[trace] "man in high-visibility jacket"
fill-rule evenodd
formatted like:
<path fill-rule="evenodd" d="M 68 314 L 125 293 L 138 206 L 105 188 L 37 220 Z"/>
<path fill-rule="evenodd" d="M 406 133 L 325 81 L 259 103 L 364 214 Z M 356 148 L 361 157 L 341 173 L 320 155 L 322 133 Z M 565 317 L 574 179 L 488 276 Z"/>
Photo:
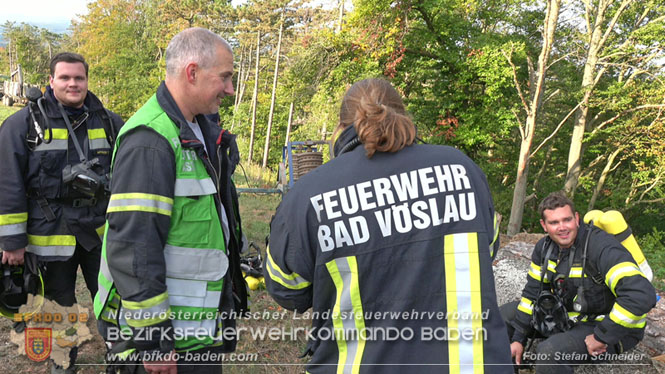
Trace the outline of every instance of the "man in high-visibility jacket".
<path fill-rule="evenodd" d="M 232 277 L 242 279 L 238 259 L 241 233 L 237 212 L 237 200 L 230 176 L 228 150 L 232 137 L 205 116 L 217 112 L 223 97 L 235 94 L 232 83 L 233 65 L 232 51 L 226 41 L 210 31 L 202 28 L 190 28 L 179 33 L 170 42 L 166 50 L 166 78 L 157 91 L 131 118 L 118 136 L 118 147 L 113 160 L 111 196 L 99 278 L 99 291 L 95 299 L 95 312 L 100 322 L 100 331 L 106 339 L 129 349 L 117 353 L 136 354 L 132 360 L 142 362 L 138 369 L 153 373 L 167 373 L 176 372 L 219 373 L 221 356 L 217 354 L 235 349 L 234 291 L 242 293 L 246 287 L 241 283 L 233 284 Z M 186 359 L 185 352 L 208 353 L 208 362 L 194 362 Z M 122 328 L 132 330 L 130 344 L 117 343 Z M 208 366 L 187 365 L 194 364 L 213 364 Z"/>

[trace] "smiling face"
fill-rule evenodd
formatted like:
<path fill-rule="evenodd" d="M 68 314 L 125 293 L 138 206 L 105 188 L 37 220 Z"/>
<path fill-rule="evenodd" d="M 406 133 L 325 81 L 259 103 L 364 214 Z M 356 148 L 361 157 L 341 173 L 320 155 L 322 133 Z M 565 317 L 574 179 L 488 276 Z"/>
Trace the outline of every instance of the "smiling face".
<path fill-rule="evenodd" d="M 233 56 L 226 48 L 219 46 L 216 51 L 214 60 L 209 68 L 205 68 L 199 67 L 196 82 L 198 109 L 194 114 L 210 114 L 218 112 L 223 98 L 234 94 L 234 89 L 232 80 L 233 72 Z"/>
<path fill-rule="evenodd" d="M 50 85 L 57 100 L 66 106 L 80 108 L 83 104 L 87 94 L 88 88 L 88 80 L 83 63 L 77 62 L 71 63 L 62 61 L 55 64 L 54 74 L 49 79 Z"/>
<path fill-rule="evenodd" d="M 540 220 L 541 225 L 545 231 L 554 242 L 558 244 L 560 248 L 570 248 L 576 239 L 579 227 L 579 216 L 577 212 L 573 212 L 572 208 L 568 205 L 556 208 L 552 210 L 550 208 L 543 211 L 544 218 Z"/>

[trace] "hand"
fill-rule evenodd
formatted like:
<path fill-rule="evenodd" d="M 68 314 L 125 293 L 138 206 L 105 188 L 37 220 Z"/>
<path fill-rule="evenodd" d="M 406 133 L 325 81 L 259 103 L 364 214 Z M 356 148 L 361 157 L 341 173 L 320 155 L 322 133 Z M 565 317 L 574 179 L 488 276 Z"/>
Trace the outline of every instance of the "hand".
<path fill-rule="evenodd" d="M 174 358 L 175 354 L 175 350 L 174 350 L 162 356 L 164 360 L 158 361 L 144 361 L 143 364 L 146 372 L 150 374 L 177 374 L 177 362 Z"/>
<path fill-rule="evenodd" d="M 515 359 L 515 362 L 517 365 L 521 365 L 521 360 L 524 350 L 524 349 L 523 345 L 519 342 L 512 342 L 510 346 L 511 353 L 511 357 Z"/>
<path fill-rule="evenodd" d="M 24 265 L 24 257 L 26 248 L 16 250 L 12 251 L 2 251 L 2 264 L 17 265 Z"/>
<path fill-rule="evenodd" d="M 606 352 L 607 348 L 607 344 L 601 342 L 596 339 L 592 333 L 585 338 L 585 343 L 589 354 L 593 356 L 596 356 L 605 352 Z"/>

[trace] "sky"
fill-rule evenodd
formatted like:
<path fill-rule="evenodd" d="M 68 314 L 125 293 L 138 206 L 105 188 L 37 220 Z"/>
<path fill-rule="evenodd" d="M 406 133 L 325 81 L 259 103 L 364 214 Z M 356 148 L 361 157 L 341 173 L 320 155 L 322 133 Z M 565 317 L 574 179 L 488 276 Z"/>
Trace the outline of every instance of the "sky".
<path fill-rule="evenodd" d="M 19 23 L 23 22 L 33 24 L 37 23 L 42 24 L 68 24 L 70 20 L 78 14 L 87 14 L 87 4 L 91 0 L 0 0 L 0 25 L 8 21 L 13 21 Z"/>

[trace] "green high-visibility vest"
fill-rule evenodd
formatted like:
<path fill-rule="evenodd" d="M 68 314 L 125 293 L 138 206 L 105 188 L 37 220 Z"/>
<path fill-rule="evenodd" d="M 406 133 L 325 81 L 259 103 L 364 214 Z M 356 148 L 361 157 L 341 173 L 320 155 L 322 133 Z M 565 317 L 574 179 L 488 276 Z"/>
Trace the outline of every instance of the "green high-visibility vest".
<path fill-rule="evenodd" d="M 116 289 L 108 266 L 106 249 L 108 230 L 108 222 L 104 237 L 100 270 L 98 278 L 99 288 L 94 301 L 94 309 L 96 317 L 121 326 L 139 327 L 152 326 L 171 318 L 176 338 L 176 350 L 192 350 L 206 346 L 222 344 L 222 327 L 218 312 L 224 283 L 223 278 L 228 269 L 228 263 L 222 225 L 217 212 L 214 196 L 217 192 L 216 185 L 207 172 L 204 164 L 194 150 L 182 149 L 179 137 L 180 130 L 160 107 L 155 94 L 124 126 L 118 135 L 116 151 L 122 143 L 124 136 L 135 127 L 145 125 L 155 130 L 167 140 L 175 153 L 176 171 L 175 193 L 173 198 L 159 195 L 134 192 L 111 195 L 107 214 L 127 211 L 139 211 L 170 215 L 170 227 L 164 250 L 167 292 L 139 302 L 122 300 Z"/>

